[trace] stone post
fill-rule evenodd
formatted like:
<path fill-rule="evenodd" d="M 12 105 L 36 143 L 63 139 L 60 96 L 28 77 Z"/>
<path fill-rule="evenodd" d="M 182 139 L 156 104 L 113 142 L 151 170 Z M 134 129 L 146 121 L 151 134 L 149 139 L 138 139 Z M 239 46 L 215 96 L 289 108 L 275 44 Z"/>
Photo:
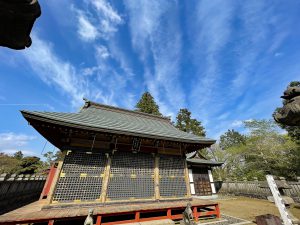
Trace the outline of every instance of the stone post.
<path fill-rule="evenodd" d="M 242 189 L 243 193 L 245 193 L 246 196 L 248 196 L 248 185 L 247 178 L 245 177 L 243 177 L 243 191 Z"/>

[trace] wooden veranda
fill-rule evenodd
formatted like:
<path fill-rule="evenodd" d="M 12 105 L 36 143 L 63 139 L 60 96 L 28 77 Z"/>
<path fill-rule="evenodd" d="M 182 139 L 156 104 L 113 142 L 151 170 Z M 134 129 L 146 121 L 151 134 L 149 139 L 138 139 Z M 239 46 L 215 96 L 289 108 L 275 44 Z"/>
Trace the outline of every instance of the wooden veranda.
<path fill-rule="evenodd" d="M 109 204 L 77 205 L 61 207 L 52 207 L 50 208 L 44 207 L 47 201 L 41 200 L 0 216 L 0 225 L 9 224 L 24 224 L 33 223 L 53 225 L 54 224 L 64 224 L 64 221 L 83 221 L 87 215 L 89 208 L 94 208 L 95 225 L 110 225 L 134 222 L 140 222 L 154 220 L 169 219 L 173 220 L 182 219 L 182 214 L 187 204 L 187 201 L 179 200 L 163 202 L 141 203 L 115 204 Z M 212 216 L 219 218 L 220 216 L 219 204 L 216 202 L 193 198 L 190 202 L 191 204 L 195 220 L 198 221 L 199 217 Z"/>

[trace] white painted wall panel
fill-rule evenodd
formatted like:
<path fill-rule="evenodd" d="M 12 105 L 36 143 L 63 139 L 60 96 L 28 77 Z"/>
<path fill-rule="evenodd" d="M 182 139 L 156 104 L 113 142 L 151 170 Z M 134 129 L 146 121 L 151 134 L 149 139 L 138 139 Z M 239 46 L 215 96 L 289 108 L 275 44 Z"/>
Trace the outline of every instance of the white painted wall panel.
<path fill-rule="evenodd" d="M 213 182 L 213 178 L 211 170 L 208 170 L 209 179 L 211 183 L 211 185 L 212 193 L 215 194 L 216 192 L 215 186 Z"/>

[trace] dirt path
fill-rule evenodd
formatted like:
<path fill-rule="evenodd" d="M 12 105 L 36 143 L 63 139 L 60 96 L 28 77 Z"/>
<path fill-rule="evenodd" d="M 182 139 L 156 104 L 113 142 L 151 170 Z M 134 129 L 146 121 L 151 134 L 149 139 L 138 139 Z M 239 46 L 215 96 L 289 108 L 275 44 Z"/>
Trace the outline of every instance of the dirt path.
<path fill-rule="evenodd" d="M 265 200 L 254 199 L 245 197 L 233 197 L 237 199 L 225 200 L 217 200 L 220 204 L 221 213 L 227 214 L 228 215 L 237 217 L 248 220 L 249 221 L 255 221 L 255 217 L 259 215 L 267 214 L 271 214 L 279 216 L 279 212 L 276 207 L 275 204 Z M 295 217 L 300 218 L 300 209 L 294 208 L 292 208 L 291 211 Z"/>

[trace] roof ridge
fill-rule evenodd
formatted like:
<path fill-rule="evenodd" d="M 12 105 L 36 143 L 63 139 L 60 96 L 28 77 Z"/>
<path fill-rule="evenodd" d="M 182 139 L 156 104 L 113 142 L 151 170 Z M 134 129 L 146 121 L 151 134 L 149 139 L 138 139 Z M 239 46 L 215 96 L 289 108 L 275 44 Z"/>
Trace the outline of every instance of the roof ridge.
<path fill-rule="evenodd" d="M 91 101 L 85 98 L 82 99 L 86 102 L 85 103 L 84 106 L 80 109 L 82 110 L 91 107 L 107 110 L 115 112 L 124 112 L 130 114 L 139 115 L 143 117 L 147 117 L 149 118 L 162 120 L 170 123 L 171 121 L 172 120 L 168 117 L 160 116 L 146 113 L 138 111 L 131 110 L 123 108 L 107 105 L 104 104 Z"/>

